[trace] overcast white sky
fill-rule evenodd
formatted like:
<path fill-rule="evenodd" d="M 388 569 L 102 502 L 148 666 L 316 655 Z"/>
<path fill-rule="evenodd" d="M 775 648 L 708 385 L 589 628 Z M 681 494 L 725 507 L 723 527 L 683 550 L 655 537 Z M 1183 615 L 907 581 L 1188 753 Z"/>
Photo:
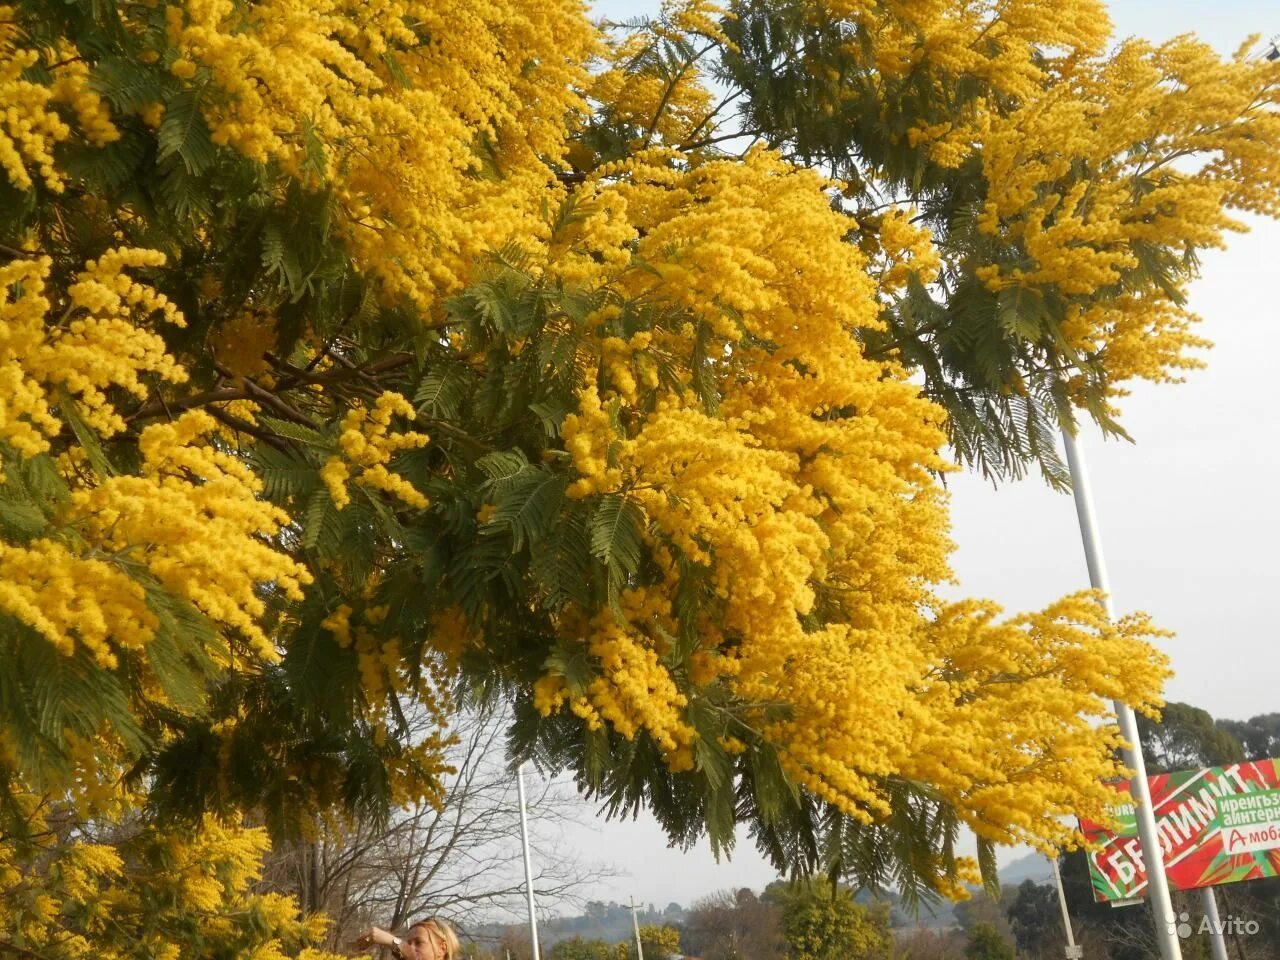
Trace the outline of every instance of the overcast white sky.
<path fill-rule="evenodd" d="M 1280 654 L 1276 647 L 1276 600 L 1280 598 L 1280 507 L 1275 488 L 1280 469 L 1280 415 L 1274 382 L 1280 350 L 1280 268 L 1280 224 L 1258 220 L 1249 234 L 1232 237 L 1228 251 L 1207 253 L 1191 301 L 1203 320 L 1200 332 L 1215 342 L 1206 370 L 1191 374 L 1184 385 L 1140 388 L 1124 404 L 1124 422 L 1137 444 L 1084 439 L 1116 611 L 1145 610 L 1178 635 L 1165 645 L 1176 671 L 1166 696 L 1202 707 L 1219 717 L 1240 718 L 1280 710 Z M 976 477 L 952 477 L 954 562 L 962 594 L 994 598 L 1012 612 L 1035 608 L 1088 584 L 1072 499 L 1051 493 L 1038 478 L 993 490 Z M 584 806 L 584 826 L 569 830 L 563 841 L 589 858 L 611 862 L 620 870 L 617 881 L 600 885 L 595 898 L 648 903 L 688 902 L 722 888 L 765 885 L 774 875 L 746 840 L 729 863 L 716 864 L 705 844 L 687 853 L 668 849 L 662 832 L 649 818 L 624 823 L 591 821 L 592 811 Z M 1191 31 L 1230 54 L 1250 32 L 1270 36 L 1280 30 L 1280 11 L 1271 0 L 1116 0 L 1111 7 L 1117 36 L 1138 35 L 1158 40 Z M 655 10 L 657 2 L 610 0 L 594 6 L 603 16 L 624 17 Z M 560 849 L 535 851 L 535 856 L 559 856 Z"/>

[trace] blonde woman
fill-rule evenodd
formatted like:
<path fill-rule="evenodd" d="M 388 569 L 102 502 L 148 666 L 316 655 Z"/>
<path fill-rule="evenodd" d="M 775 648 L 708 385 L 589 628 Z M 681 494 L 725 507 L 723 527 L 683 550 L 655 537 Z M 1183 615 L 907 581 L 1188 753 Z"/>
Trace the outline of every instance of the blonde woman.
<path fill-rule="evenodd" d="M 412 923 L 404 939 L 398 938 L 388 931 L 375 927 L 355 942 L 361 948 L 377 945 L 391 946 L 403 960 L 460 960 L 460 945 L 457 935 L 447 923 L 435 917 L 429 917 Z"/>

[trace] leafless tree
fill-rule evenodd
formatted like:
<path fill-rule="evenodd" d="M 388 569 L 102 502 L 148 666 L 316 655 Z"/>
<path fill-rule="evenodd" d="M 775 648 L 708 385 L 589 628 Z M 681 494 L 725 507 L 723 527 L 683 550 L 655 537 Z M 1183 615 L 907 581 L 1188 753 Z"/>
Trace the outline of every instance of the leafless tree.
<path fill-rule="evenodd" d="M 963 960 L 964 938 L 958 931 L 952 930 L 943 931 L 921 928 L 895 931 L 894 960 Z"/>
<path fill-rule="evenodd" d="M 456 740 L 447 759 L 456 772 L 447 779 L 444 799 L 438 808 L 424 802 L 396 811 L 387 825 L 359 822 L 325 829 L 320 839 L 281 850 L 272 857 L 265 880 L 274 887 L 296 894 L 307 910 L 323 910 L 335 921 L 330 936 L 331 945 L 347 944 L 372 923 L 397 930 L 415 918 L 440 914 L 466 934 L 484 923 L 515 919 L 522 912 L 525 893 L 517 791 L 514 774 L 506 762 L 503 744 L 506 718 L 497 713 L 470 711 L 458 715 L 451 729 Z M 584 863 L 559 842 L 566 826 L 581 817 L 582 806 L 571 786 L 530 778 L 527 806 L 532 846 L 544 855 L 535 856 L 535 888 L 542 911 L 580 905 L 612 868 L 598 863 Z"/>
<path fill-rule="evenodd" d="M 707 960 L 781 960 L 787 950 L 781 931 L 781 910 L 777 905 L 761 899 L 751 890 L 744 888 L 737 891 L 724 891 L 704 898 L 695 903 L 686 917 L 682 940 L 686 949 Z"/>

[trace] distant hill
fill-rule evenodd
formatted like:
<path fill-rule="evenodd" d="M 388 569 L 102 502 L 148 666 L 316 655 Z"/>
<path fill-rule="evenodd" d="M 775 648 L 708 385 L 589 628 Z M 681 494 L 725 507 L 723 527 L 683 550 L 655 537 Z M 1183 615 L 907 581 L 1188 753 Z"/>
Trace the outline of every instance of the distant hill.
<path fill-rule="evenodd" d="M 1053 882 L 1053 872 L 1052 863 L 1040 853 L 1031 853 L 1014 861 L 999 870 L 998 875 L 1003 886 L 1017 886 L 1028 879 L 1040 884 L 1049 884 Z"/>

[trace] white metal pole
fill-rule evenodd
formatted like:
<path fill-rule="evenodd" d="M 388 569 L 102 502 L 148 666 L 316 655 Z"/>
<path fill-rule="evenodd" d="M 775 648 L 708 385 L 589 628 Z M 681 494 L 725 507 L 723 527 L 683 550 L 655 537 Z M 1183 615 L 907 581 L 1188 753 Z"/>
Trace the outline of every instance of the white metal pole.
<path fill-rule="evenodd" d="M 523 774 L 524 765 L 520 764 L 516 770 L 524 864 L 531 942 L 532 960 L 540 960 L 534 888 L 526 807 L 526 798 Z"/>
<path fill-rule="evenodd" d="M 634 898 L 632 896 L 631 901 L 631 909 L 633 920 L 633 925 L 637 954 L 637 960 L 644 960 L 642 947 Z"/>
<path fill-rule="evenodd" d="M 1214 889 L 1210 886 L 1201 888 L 1200 892 L 1203 910 L 1209 925 L 1209 938 L 1212 956 L 1213 960 L 1228 960 L 1225 939 L 1219 913 Z"/>
<path fill-rule="evenodd" d="M 1155 933 L 1162 960 L 1183 960 L 1176 933 L 1176 918 L 1172 905 L 1135 715 L 1128 704 L 1116 699 L 1114 706 L 1121 733 L 1129 745 L 1123 752 L 1124 763 L 1135 773 L 1129 787 L 1134 803 L 1150 902 L 1155 918 Z M 1095 521 L 1087 471 L 1082 452 L 1069 430 L 1063 429 L 1063 440 L 1071 476 L 1074 497 L 1091 585 L 1104 594 L 1104 607 L 1109 620 L 1115 617 L 1099 533 Z"/>
<path fill-rule="evenodd" d="M 1066 960 L 1081 960 L 1083 953 L 1082 948 L 1076 945 L 1066 900 L 1064 887 L 1058 863 L 1057 857 L 1053 857 L 1052 862 L 1055 882 L 1065 930 L 1067 942 L 1065 953 Z"/>

